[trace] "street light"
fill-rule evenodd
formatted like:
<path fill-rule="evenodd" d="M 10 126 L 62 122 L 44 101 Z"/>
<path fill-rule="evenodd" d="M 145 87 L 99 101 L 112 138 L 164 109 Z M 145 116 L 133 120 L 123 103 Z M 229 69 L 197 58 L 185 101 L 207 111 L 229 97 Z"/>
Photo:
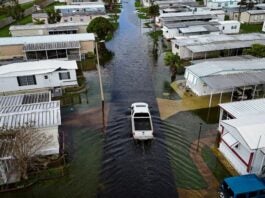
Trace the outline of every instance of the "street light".
<path fill-rule="evenodd" d="M 99 62 L 98 47 L 98 42 L 103 43 L 101 42 L 106 42 L 103 40 L 96 42 L 95 40 L 96 48 L 97 64 L 96 63 L 97 67 L 97 68 L 99 79 L 100 89 L 101 97 L 102 113 L 103 131 L 105 127 L 105 123 L 104 108 L 104 95 L 102 82 L 101 71 Z"/>

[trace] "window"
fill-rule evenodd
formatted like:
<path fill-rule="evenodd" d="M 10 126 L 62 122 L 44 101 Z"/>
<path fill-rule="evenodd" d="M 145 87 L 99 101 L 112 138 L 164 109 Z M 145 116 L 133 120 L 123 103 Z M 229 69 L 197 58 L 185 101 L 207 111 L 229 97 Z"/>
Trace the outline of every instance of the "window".
<path fill-rule="evenodd" d="M 72 21 L 72 17 L 70 17 L 70 21 Z"/>
<path fill-rule="evenodd" d="M 70 72 L 60 72 L 59 75 L 59 79 L 61 80 L 70 79 Z"/>
<path fill-rule="evenodd" d="M 29 76 L 19 76 L 17 77 L 18 85 L 21 86 L 35 85 L 37 84 L 36 81 L 35 75 L 31 75 Z"/>
<path fill-rule="evenodd" d="M 45 74 L 44 79 L 48 79 L 48 76 L 46 75 Z"/>
<path fill-rule="evenodd" d="M 176 43 L 175 46 L 175 48 L 179 49 L 179 47 Z"/>
<path fill-rule="evenodd" d="M 218 7 L 221 7 L 221 3 L 218 3 Z"/>
<path fill-rule="evenodd" d="M 223 26 L 222 29 L 225 30 L 225 26 Z"/>
<path fill-rule="evenodd" d="M 84 21 L 83 18 L 80 18 L 80 21 L 83 22 Z"/>
<path fill-rule="evenodd" d="M 64 22 L 68 22 L 68 20 L 66 19 L 64 19 Z"/>

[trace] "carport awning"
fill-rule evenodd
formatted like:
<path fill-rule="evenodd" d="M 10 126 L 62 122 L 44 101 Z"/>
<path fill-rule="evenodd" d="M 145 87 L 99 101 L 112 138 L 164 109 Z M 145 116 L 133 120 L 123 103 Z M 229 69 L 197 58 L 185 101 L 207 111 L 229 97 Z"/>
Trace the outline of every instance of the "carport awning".
<path fill-rule="evenodd" d="M 67 42 L 59 42 L 43 43 L 25 44 L 24 47 L 24 51 L 33 51 L 48 50 L 63 49 L 67 49 L 80 48 L 80 43 L 77 41 L 69 41 Z"/>
<path fill-rule="evenodd" d="M 251 47 L 251 45 L 258 42 L 253 41 L 224 41 L 224 42 L 209 44 L 195 45 L 191 46 L 187 46 L 187 47 L 190 51 L 194 53 L 207 52 L 214 51 L 236 49 Z M 259 42 L 258 43 L 265 44 L 265 42 L 263 41 L 257 41 Z"/>
<path fill-rule="evenodd" d="M 257 72 L 250 72 L 231 74 L 219 75 L 215 75 L 203 77 L 201 78 L 207 85 L 209 87 L 216 90 L 224 90 L 231 89 L 235 87 L 241 87 L 245 86 L 254 85 L 265 84 L 265 71 L 261 71 Z"/>

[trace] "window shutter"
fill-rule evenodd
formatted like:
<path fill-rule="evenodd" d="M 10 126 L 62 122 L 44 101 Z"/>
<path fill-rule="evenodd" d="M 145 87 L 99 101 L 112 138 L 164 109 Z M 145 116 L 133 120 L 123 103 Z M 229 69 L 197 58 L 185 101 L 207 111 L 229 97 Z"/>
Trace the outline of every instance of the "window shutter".
<path fill-rule="evenodd" d="M 62 80 L 62 77 L 60 72 L 59 75 L 59 79 Z"/>
<path fill-rule="evenodd" d="M 17 81 L 19 86 L 21 86 L 20 78 L 18 77 L 17 76 Z"/>
<path fill-rule="evenodd" d="M 69 80 L 70 78 L 70 72 L 67 72 L 68 78 Z"/>

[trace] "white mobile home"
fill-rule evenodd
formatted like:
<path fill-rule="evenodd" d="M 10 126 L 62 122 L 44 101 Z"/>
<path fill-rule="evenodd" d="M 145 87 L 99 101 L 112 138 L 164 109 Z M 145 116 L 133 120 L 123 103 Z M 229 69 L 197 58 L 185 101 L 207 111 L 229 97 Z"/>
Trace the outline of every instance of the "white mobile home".
<path fill-rule="evenodd" d="M 196 95 L 200 96 L 205 95 L 209 95 L 219 93 L 232 92 L 235 88 L 240 87 L 264 85 L 265 83 L 265 58 L 261 59 L 240 60 L 214 61 L 207 61 L 200 63 L 187 67 L 185 72 L 186 86 L 190 88 Z"/>
<path fill-rule="evenodd" d="M 229 20 L 231 21 L 218 21 L 219 25 L 218 26 L 219 30 L 224 34 L 238 34 L 240 30 L 240 22 L 233 20 Z"/>
<path fill-rule="evenodd" d="M 265 20 L 263 23 L 262 31 L 265 32 Z"/>
<path fill-rule="evenodd" d="M 61 21 L 59 22 L 68 22 L 72 23 L 81 22 L 90 23 L 90 21 L 97 17 L 105 17 L 107 18 L 105 7 L 103 3 L 101 3 L 97 2 L 99 3 L 88 4 L 76 5 L 78 4 L 73 5 L 69 5 L 55 6 L 55 10 L 57 10 L 59 11 L 61 16 Z"/>
<path fill-rule="evenodd" d="M 220 104 L 220 116 L 219 129 L 221 137 L 219 144 L 219 150 L 226 158 L 237 171 L 237 172 L 241 174 L 245 174 L 254 173 L 260 176 L 264 176 L 265 154 L 265 136 L 264 128 L 265 128 L 264 122 L 265 116 L 265 99 L 256 99 L 254 100 L 244 101 Z"/>
<path fill-rule="evenodd" d="M 9 37 L 5 37 L 0 38 L 0 60 L 12 59 L 17 58 L 21 58 L 25 60 L 31 60 L 52 59 L 75 60 L 80 60 L 85 59 L 87 53 L 90 52 L 94 53 L 95 37 L 93 33 L 81 33 L 79 34 L 68 34 L 36 36 Z"/>
<path fill-rule="evenodd" d="M 148 7 L 152 5 L 150 4 L 153 3 L 155 5 L 159 5 L 160 9 L 167 8 L 175 7 L 180 5 L 195 6 L 197 5 L 195 0 L 156 0 L 151 2 L 151 0 L 141 0 L 142 3 L 144 7 Z"/>
<path fill-rule="evenodd" d="M 265 10 L 249 10 L 241 13 L 240 21 L 241 23 L 256 24 L 260 24 L 264 22 L 265 18 Z"/>
<path fill-rule="evenodd" d="M 58 155 L 59 153 L 58 126 L 61 125 L 60 101 L 50 101 L 51 97 L 49 92 L 42 92 L 44 93 L 29 94 L 6 96 L 0 96 L 0 128 L 9 129 L 19 129 L 25 126 L 30 123 L 32 127 L 37 129 L 36 133 L 44 134 L 45 136 L 50 138 L 48 143 L 44 145 L 37 151 L 36 155 Z M 19 181 L 20 177 L 15 179 L 8 176 L 10 172 L 14 172 L 15 160 L 13 156 L 13 151 L 12 147 L 14 146 L 13 142 L 14 140 L 12 136 L 8 135 L 2 135 L 0 138 L 0 146 L 1 150 L 0 155 L 0 183 L 10 183 Z"/>
<path fill-rule="evenodd" d="M 166 23 L 164 24 L 162 29 L 164 38 L 169 39 L 186 36 L 200 35 L 207 34 L 217 34 L 217 36 L 220 32 L 219 28 L 217 27 L 219 24 L 218 22 L 214 21 L 215 22 L 197 21 L 187 21 L 189 22 L 170 23 Z"/>
<path fill-rule="evenodd" d="M 179 55 L 181 59 L 205 59 L 211 57 L 211 58 L 221 56 L 231 56 L 240 55 L 243 53 L 243 49 L 249 48 L 256 43 L 265 44 L 265 35 L 260 33 L 252 33 L 248 34 L 226 35 L 225 34 L 215 35 L 202 35 L 198 37 L 190 38 L 186 38 L 171 40 L 172 48 L 172 52 Z"/>
<path fill-rule="evenodd" d="M 74 23 L 61 23 L 53 24 L 33 25 L 32 24 L 26 25 L 11 25 L 9 29 L 10 32 L 13 37 L 30 36 L 46 35 L 63 34 L 70 34 L 85 33 L 87 32 L 86 29 L 88 25 L 87 23 L 83 22 L 78 22 Z"/>
<path fill-rule="evenodd" d="M 189 12 L 171 13 L 164 13 L 157 17 L 156 17 L 155 21 L 156 25 L 161 27 L 165 24 L 163 23 L 173 23 L 191 21 L 209 21 L 215 19 L 222 21 L 224 20 L 225 13 L 223 12 L 225 11 L 220 10 L 212 11 L 206 10 L 204 11 L 195 11 Z"/>
<path fill-rule="evenodd" d="M 205 0 L 205 4 L 208 8 L 213 9 L 231 8 L 234 8 L 239 7 L 238 2 L 240 2 L 240 0 Z"/>
<path fill-rule="evenodd" d="M 77 81 L 76 74 L 77 65 L 75 61 L 68 61 L 48 60 L 44 60 L 45 61 L 24 62 L 5 65 L 0 67 L 0 94 L 5 94 L 21 92 L 34 92 L 42 90 L 52 90 L 55 95 L 61 88 L 78 85 Z"/>
<path fill-rule="evenodd" d="M 261 115 L 253 116 L 246 116 L 242 118 L 233 119 L 221 121 L 221 125 L 222 129 L 221 136 L 221 140 L 220 144 L 219 149 L 223 154 L 226 158 L 240 174 L 247 174 L 254 173 L 260 176 L 265 176 L 265 130 L 264 132 L 265 125 L 264 121 L 265 117 L 265 114 Z"/>

